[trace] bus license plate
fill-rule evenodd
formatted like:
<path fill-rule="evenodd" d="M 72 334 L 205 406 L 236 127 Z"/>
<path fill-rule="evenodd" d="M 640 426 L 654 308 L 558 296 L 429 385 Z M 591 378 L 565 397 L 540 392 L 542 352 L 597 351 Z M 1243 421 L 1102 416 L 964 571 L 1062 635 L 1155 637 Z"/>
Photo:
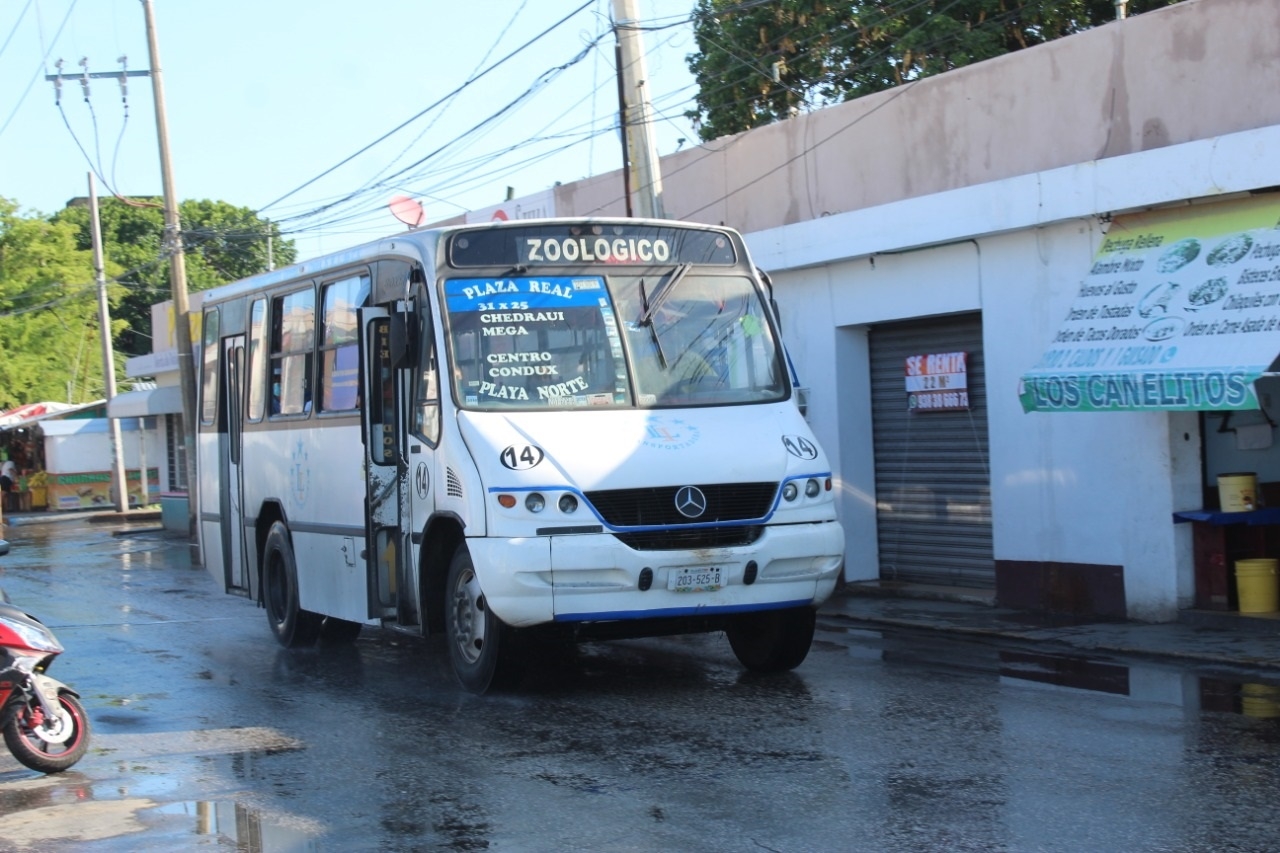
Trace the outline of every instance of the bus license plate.
<path fill-rule="evenodd" d="M 723 586 L 722 575 L 723 569 L 719 567 L 698 567 L 673 570 L 668 579 L 668 590 L 678 592 L 705 592 L 716 591 Z"/>

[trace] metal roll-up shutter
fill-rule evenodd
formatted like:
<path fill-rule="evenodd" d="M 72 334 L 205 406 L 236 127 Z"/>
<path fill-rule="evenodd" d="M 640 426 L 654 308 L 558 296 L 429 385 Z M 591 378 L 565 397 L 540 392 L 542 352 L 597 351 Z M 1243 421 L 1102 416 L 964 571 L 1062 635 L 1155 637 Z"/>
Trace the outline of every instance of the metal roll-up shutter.
<path fill-rule="evenodd" d="M 994 587 L 987 416 L 981 315 L 976 313 L 877 325 L 871 328 L 869 337 L 880 578 L 887 580 L 984 588 Z M 909 411 L 905 375 L 906 360 L 909 356 L 966 352 L 965 364 L 969 409 L 965 411 Z"/>

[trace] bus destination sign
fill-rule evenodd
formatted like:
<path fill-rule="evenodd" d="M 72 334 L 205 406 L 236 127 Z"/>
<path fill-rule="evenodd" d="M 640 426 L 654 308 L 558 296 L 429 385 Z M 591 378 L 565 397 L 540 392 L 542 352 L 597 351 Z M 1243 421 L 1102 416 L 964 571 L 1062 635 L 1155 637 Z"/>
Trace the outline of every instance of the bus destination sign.
<path fill-rule="evenodd" d="M 732 266 L 737 260 L 733 244 L 727 234 L 711 230 L 642 225 L 588 223 L 476 229 L 453 234 L 449 244 L 449 262 L 456 267 L 611 264 L 616 265 L 660 265 L 690 263 Z"/>

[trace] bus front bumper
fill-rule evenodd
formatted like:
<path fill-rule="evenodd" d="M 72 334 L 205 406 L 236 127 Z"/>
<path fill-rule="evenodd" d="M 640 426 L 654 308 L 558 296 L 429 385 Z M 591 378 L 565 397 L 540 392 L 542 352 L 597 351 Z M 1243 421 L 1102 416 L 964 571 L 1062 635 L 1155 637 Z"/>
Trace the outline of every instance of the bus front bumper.
<path fill-rule="evenodd" d="M 635 551 L 610 534 L 514 538 L 477 538 L 467 542 L 488 605 L 507 624 L 520 627 L 556 622 L 565 623 L 703 617 L 798 606 L 818 606 L 834 592 L 843 563 L 844 534 L 839 522 L 768 526 L 757 541 L 748 546 L 674 551 Z M 719 587 L 702 591 L 681 591 L 676 584 L 691 577 L 719 582 Z"/>

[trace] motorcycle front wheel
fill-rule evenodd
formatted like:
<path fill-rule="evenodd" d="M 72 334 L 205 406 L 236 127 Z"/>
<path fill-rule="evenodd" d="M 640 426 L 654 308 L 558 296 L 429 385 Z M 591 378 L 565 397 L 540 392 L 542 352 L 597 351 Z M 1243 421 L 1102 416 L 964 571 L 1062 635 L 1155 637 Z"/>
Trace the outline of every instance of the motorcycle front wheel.
<path fill-rule="evenodd" d="M 3 738 L 9 750 L 18 761 L 30 769 L 46 773 L 55 773 L 67 770 L 82 758 L 89 746 L 90 724 L 85 709 L 76 697 L 68 693 L 61 693 L 57 698 L 59 715 L 53 720 L 46 719 L 38 705 L 27 705 L 19 709 L 3 730 Z"/>

